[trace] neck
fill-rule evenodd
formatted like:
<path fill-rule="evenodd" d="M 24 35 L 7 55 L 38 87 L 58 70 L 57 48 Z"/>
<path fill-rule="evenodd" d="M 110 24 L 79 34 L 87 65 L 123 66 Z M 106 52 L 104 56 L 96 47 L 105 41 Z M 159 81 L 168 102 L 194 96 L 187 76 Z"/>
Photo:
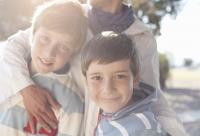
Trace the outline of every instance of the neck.
<path fill-rule="evenodd" d="M 110 2 L 105 5 L 103 5 L 105 6 L 101 8 L 102 11 L 107 12 L 114 14 L 119 13 L 121 11 L 122 7 L 122 2 L 121 1 L 123 0 L 108 0 L 112 2 Z"/>

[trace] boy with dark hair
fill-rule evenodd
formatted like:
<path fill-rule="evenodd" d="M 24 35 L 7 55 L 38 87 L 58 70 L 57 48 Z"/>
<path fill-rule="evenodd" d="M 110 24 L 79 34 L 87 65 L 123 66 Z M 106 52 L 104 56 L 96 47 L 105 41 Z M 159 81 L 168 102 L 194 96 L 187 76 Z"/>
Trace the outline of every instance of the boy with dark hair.
<path fill-rule="evenodd" d="M 91 6 L 91 7 L 87 8 L 89 27 L 93 34 L 101 33 L 103 31 L 115 31 L 115 32 L 127 34 L 131 39 L 135 41 L 135 45 L 137 50 L 140 63 L 141 67 L 139 74 L 142 81 L 150 85 L 155 88 L 156 88 L 158 100 L 152 107 L 152 112 L 154 113 L 157 120 L 163 127 L 167 132 L 173 136 L 179 136 L 186 135 L 183 125 L 179 121 L 176 114 L 168 104 L 166 99 L 162 93 L 162 90 L 160 90 L 159 79 L 159 68 L 158 55 L 156 41 L 154 37 L 149 30 L 135 15 L 132 9 L 133 7 L 124 0 L 88 0 Z M 86 135 L 91 135 L 93 129 L 94 124 L 96 124 L 96 120 L 92 119 L 98 115 L 99 109 L 88 100 L 87 95 L 87 90 L 86 92 L 86 116 L 87 114 L 86 123 Z M 130 2 L 132 0 L 125 0 Z"/>
<path fill-rule="evenodd" d="M 90 98 L 96 105 L 100 107 L 100 111 L 98 115 L 98 122 L 94 131 L 95 136 L 101 136 L 99 135 L 110 136 L 159 136 L 162 134 L 157 132 L 158 124 L 155 119 L 154 115 L 151 108 L 152 104 L 156 101 L 156 92 L 154 88 L 144 83 L 139 83 L 140 78 L 139 77 L 140 66 L 135 45 L 130 38 L 124 34 L 119 34 L 112 32 L 103 32 L 93 38 L 83 49 L 81 53 L 81 61 L 82 71 L 86 81 L 87 89 Z M 136 89 L 138 87 L 138 83 L 140 88 Z"/>

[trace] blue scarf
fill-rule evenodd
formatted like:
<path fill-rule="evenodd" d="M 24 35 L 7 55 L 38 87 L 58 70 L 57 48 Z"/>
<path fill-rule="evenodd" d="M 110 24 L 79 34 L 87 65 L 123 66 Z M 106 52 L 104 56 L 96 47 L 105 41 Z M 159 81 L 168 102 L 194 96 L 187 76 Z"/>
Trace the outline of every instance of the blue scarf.
<path fill-rule="evenodd" d="M 134 13 L 132 9 L 132 7 L 124 5 L 123 5 L 122 9 L 120 13 L 114 14 L 102 11 L 102 10 L 95 8 L 93 8 L 89 11 L 88 16 L 89 22 L 89 26 L 93 33 L 95 35 L 103 31 L 114 31 L 119 33 L 124 31 L 125 30 L 134 22 Z"/>

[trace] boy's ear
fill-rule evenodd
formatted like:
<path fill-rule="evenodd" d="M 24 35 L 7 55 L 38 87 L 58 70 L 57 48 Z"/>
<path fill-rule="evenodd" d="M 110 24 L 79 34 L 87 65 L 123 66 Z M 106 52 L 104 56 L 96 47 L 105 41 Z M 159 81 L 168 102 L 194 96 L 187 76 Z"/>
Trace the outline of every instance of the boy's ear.
<path fill-rule="evenodd" d="M 86 74 L 84 77 L 84 83 L 86 87 L 88 86 Z"/>
<path fill-rule="evenodd" d="M 133 82 L 133 86 L 138 86 L 140 81 L 140 75 L 138 73 L 134 78 Z"/>

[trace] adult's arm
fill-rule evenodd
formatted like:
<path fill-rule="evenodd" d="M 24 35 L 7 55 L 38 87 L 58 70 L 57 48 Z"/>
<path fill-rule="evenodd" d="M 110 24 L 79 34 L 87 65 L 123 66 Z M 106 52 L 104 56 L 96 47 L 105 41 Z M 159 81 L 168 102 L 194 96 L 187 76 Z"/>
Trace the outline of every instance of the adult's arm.
<path fill-rule="evenodd" d="M 136 19 L 132 26 L 130 26 L 130 28 L 125 31 L 126 34 L 130 36 L 130 37 L 134 42 L 135 43 L 138 54 L 138 55 L 140 62 L 140 77 L 142 81 L 156 88 L 159 88 L 159 62 L 157 49 L 157 45 L 156 41 L 154 37 L 144 25 L 143 23 L 136 18 Z"/>

